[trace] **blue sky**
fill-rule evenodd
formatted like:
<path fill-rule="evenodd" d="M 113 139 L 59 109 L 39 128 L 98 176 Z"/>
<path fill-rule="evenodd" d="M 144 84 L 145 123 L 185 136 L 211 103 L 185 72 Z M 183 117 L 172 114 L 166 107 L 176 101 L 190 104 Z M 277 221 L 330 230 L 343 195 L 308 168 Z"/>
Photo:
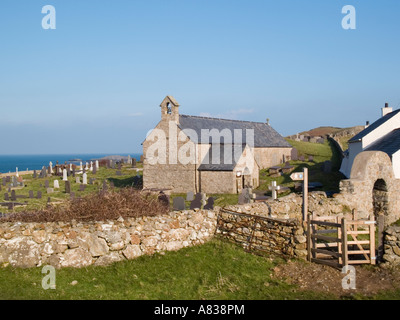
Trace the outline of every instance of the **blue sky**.
<path fill-rule="evenodd" d="M 380 109 L 386 101 L 395 109 L 400 108 L 399 71 L 400 2 L 396 0 L 373 1 L 369 0 L 302 0 L 246 0 L 148 0 L 144 1 L 128 0 L 103 1 L 85 0 L 2 0 L 0 4 L 0 138 L 0 154 L 99 153 L 141 153 L 141 143 L 160 118 L 160 103 L 166 95 L 173 95 L 180 104 L 180 113 L 257 121 L 269 118 L 272 126 L 284 136 L 320 126 L 349 127 L 375 121 L 380 115 Z M 344 5 L 354 5 L 357 16 L 356 30 L 344 30 L 341 25 Z M 56 30 L 43 30 L 41 23 L 44 16 L 41 12 L 44 5 L 53 5 L 56 10 Z"/>

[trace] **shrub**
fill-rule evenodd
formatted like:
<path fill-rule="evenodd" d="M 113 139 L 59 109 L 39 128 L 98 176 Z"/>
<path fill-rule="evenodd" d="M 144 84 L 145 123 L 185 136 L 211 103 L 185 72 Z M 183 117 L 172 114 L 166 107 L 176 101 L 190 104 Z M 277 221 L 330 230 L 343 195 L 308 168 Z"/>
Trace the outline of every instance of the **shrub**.
<path fill-rule="evenodd" d="M 0 222 L 12 222 L 16 221 L 23 222 L 54 222 L 59 221 L 68 222 L 73 220 L 80 221 L 100 221 L 117 219 L 120 217 L 126 218 L 130 217 L 151 216 L 166 214 L 169 210 L 169 206 L 164 205 L 158 200 L 157 196 L 148 192 L 139 191 L 133 188 L 124 188 L 117 191 L 113 189 L 109 191 L 92 194 L 80 199 L 71 200 L 61 206 L 54 207 L 50 206 L 44 209 L 33 212 L 20 212 L 11 214 L 4 217 L 0 218 Z"/>

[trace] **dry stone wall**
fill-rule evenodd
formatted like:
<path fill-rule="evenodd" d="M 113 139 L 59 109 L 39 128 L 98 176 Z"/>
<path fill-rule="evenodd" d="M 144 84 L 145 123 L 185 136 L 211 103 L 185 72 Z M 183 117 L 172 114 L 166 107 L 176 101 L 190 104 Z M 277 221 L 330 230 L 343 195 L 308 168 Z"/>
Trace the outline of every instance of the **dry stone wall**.
<path fill-rule="evenodd" d="M 85 267 L 91 265 L 106 265 L 117 261 L 134 259 L 142 255 L 148 255 L 158 252 L 173 251 L 190 246 L 204 243 L 214 236 L 216 224 L 216 215 L 213 211 L 201 210 L 172 212 L 167 215 L 152 217 L 131 218 L 125 219 L 121 218 L 115 221 L 93 222 L 77 222 L 65 223 L 61 222 L 45 223 L 0 223 L 0 265 L 10 265 L 14 267 L 34 267 L 44 265 L 51 265 L 58 268 L 63 267 Z"/>
<path fill-rule="evenodd" d="M 384 233 L 384 249 L 383 262 L 388 265 L 391 265 L 396 266 L 400 265 L 400 226 L 392 226 L 388 228 L 387 228 Z"/>

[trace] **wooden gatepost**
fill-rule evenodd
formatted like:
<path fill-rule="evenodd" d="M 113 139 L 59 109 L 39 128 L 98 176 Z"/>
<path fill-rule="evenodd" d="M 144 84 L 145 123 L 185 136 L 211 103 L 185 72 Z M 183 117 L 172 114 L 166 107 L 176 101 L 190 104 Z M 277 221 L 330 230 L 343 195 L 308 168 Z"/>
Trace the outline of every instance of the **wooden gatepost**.
<path fill-rule="evenodd" d="M 375 239 L 375 220 L 358 220 L 354 212 L 351 218 L 342 215 L 317 217 L 310 215 L 308 216 L 307 241 L 307 255 L 308 261 L 326 265 L 340 269 L 346 265 L 355 264 L 376 264 Z"/>

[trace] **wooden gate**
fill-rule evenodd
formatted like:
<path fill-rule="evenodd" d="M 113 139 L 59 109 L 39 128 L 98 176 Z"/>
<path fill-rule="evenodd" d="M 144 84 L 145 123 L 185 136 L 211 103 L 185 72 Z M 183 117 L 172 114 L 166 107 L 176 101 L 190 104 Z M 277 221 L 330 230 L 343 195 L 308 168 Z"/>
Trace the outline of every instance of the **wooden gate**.
<path fill-rule="evenodd" d="M 309 215 L 308 220 L 307 239 L 308 261 L 328 265 L 340 269 L 344 266 L 352 264 L 376 264 L 375 241 L 375 220 L 357 220 L 354 214 L 350 219 L 342 215 L 337 216 L 314 217 Z"/>

